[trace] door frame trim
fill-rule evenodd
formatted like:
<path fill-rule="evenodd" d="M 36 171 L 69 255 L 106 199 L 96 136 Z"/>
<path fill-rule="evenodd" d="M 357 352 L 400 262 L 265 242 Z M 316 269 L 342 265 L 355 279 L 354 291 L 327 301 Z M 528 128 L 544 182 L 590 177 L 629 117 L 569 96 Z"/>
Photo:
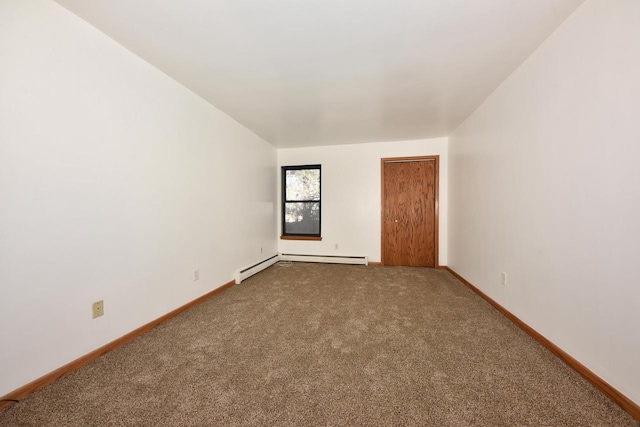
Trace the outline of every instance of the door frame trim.
<path fill-rule="evenodd" d="M 439 159 L 440 155 L 430 155 L 428 156 L 396 157 L 390 158 L 381 158 L 381 206 L 380 210 L 381 226 L 381 265 L 385 265 L 385 249 L 384 240 L 385 232 L 384 209 L 386 198 L 384 187 L 384 169 L 385 163 L 401 162 L 430 161 L 435 161 L 435 247 L 435 268 L 439 267 Z"/>

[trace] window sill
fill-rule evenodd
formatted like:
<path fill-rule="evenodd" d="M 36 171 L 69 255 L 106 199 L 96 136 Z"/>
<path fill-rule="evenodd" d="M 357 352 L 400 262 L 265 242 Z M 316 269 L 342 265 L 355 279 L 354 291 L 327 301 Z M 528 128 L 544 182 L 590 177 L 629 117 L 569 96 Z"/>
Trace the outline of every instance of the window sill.
<path fill-rule="evenodd" d="M 280 239 L 285 240 L 302 240 L 321 241 L 323 237 L 303 236 L 280 236 Z"/>

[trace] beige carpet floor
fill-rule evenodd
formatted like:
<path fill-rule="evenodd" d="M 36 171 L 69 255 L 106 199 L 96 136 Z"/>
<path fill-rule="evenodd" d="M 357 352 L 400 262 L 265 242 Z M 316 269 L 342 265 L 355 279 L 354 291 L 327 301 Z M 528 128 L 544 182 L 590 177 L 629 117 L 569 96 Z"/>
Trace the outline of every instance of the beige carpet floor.
<path fill-rule="evenodd" d="M 1 426 L 224 426 L 228 425 L 335 426 L 349 425 L 400 426 L 639 426 L 629 415 L 445 271 L 403 267 L 374 267 L 294 263 L 291 267 L 274 266 L 196 306 L 151 331 L 0 412 Z"/>

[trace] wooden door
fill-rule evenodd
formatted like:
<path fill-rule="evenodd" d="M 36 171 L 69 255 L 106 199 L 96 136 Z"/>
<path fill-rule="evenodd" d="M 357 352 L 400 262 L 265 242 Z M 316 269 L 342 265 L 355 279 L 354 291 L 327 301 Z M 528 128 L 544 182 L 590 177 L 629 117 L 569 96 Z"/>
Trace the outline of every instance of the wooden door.
<path fill-rule="evenodd" d="M 382 265 L 392 265 L 434 267 L 437 265 L 437 194 L 438 172 L 438 156 L 390 159 L 382 159 Z"/>

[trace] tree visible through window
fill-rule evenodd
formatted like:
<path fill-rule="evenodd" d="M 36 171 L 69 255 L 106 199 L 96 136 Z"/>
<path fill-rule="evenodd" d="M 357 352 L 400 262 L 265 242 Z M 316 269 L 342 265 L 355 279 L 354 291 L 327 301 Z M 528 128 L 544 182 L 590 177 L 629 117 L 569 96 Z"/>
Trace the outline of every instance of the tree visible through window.
<path fill-rule="evenodd" d="M 282 166 L 282 236 L 291 236 L 320 237 L 321 211 L 321 165 L 306 165 L 302 166 Z"/>

